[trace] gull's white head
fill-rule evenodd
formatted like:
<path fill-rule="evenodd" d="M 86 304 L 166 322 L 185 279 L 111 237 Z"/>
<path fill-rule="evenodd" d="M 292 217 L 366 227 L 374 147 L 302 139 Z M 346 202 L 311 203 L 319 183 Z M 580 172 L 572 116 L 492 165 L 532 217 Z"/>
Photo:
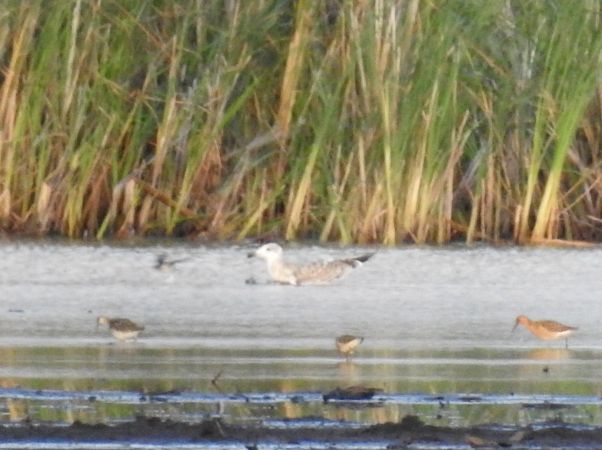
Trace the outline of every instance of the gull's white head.
<path fill-rule="evenodd" d="M 253 253 L 249 254 L 249 256 L 255 256 L 259 257 L 268 261 L 272 261 L 280 259 L 282 256 L 283 250 L 278 244 L 274 243 L 269 243 L 262 246 Z"/>

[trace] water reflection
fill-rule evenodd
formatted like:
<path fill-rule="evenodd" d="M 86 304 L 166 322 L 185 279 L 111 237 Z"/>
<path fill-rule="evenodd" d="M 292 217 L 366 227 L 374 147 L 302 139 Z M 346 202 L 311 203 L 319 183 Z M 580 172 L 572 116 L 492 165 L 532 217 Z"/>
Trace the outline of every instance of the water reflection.
<path fill-rule="evenodd" d="M 8 415 L 8 420 L 12 422 L 19 422 L 27 419 L 29 416 L 28 404 L 24 401 L 16 399 L 10 399 L 10 398 L 6 400 L 6 407 Z M 17 388 L 18 384 L 14 380 L 10 379 L 0 379 L 0 387 L 5 388 Z"/>
<path fill-rule="evenodd" d="M 537 349 L 531 350 L 527 353 L 527 359 L 547 361 L 562 360 L 570 358 L 572 354 L 570 349 L 560 348 L 541 348 Z"/>
<path fill-rule="evenodd" d="M 353 384 L 358 381 L 360 374 L 360 368 L 358 364 L 354 362 L 350 361 L 345 361 L 337 364 L 338 371 L 340 379 Z"/>
<path fill-rule="evenodd" d="M 535 393 L 542 392 L 536 384 L 546 366 L 555 381 L 565 384 L 547 387 L 546 393 L 570 394 L 597 391 L 602 372 L 602 368 L 597 362 L 602 355 L 597 351 L 547 348 L 522 350 L 506 349 L 486 349 L 435 351 L 416 350 L 395 353 L 384 359 L 380 352 L 364 351 L 363 357 L 352 361 L 341 361 L 326 351 L 296 351 L 296 357 L 279 350 L 221 350 L 202 348 L 172 348 L 160 349 L 141 346 L 102 345 L 86 347 L 0 347 L 0 377 L 27 386 L 43 385 L 64 389 L 101 389 L 129 385 L 142 391 L 160 385 L 165 389 L 187 389 L 211 392 L 268 391 L 292 389 L 322 391 L 336 387 L 357 384 L 371 385 L 383 388 L 390 392 L 516 392 Z"/>
<path fill-rule="evenodd" d="M 66 392 L 91 392 L 78 400 L 29 399 L 9 398 L 2 399 L 5 421 L 35 420 L 109 422 L 132 419 L 139 415 L 153 415 L 187 421 L 219 415 L 232 419 L 252 417 L 257 420 L 280 418 L 295 419 L 312 416 L 328 419 L 376 423 L 400 420 L 405 414 L 418 414 L 428 422 L 458 426 L 485 421 L 528 422 L 535 419 L 550 419 L 561 413 L 549 409 L 522 406 L 541 393 L 562 395 L 600 396 L 599 380 L 602 375 L 597 352 L 559 349 L 541 349 L 531 350 L 495 349 L 451 351 L 408 351 L 385 359 L 380 352 L 365 351 L 362 357 L 352 361 L 341 361 L 327 353 L 299 351 L 295 358 L 284 357 L 285 352 L 267 350 L 233 352 L 196 348 L 164 349 L 100 345 L 95 347 L 41 348 L 0 348 L 0 357 L 3 361 L 1 387 L 39 390 L 56 389 Z M 450 404 L 444 400 L 426 404 L 378 402 L 370 405 L 322 404 L 321 394 L 335 388 L 359 384 L 383 388 L 386 394 L 423 392 L 443 399 L 450 393 L 500 393 L 507 396 L 526 395 L 525 400 L 508 404 Z M 184 400 L 173 403 L 161 401 L 157 394 L 199 392 L 227 395 L 257 393 L 257 400 L 215 401 L 188 403 Z M 602 424 L 601 412 L 593 406 L 578 405 L 561 411 L 564 420 Z M 133 403 L 102 400 L 95 394 L 97 390 L 133 392 Z M 292 397 L 281 400 L 263 400 L 262 393 L 291 393 Z M 306 398 L 306 393 L 314 393 L 311 401 Z"/>

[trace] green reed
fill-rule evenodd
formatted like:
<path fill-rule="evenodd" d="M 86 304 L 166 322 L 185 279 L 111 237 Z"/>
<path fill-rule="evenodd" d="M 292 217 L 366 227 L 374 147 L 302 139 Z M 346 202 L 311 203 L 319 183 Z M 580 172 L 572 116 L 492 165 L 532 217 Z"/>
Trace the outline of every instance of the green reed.
<path fill-rule="evenodd" d="M 553 242 L 557 239 L 598 240 L 602 207 L 600 196 L 600 52 L 602 44 L 598 2 L 585 0 L 459 1 L 378 0 L 374 2 L 346 1 L 222 0 L 172 1 L 72 0 L 56 2 L 6 0 L 0 28 L 0 227 L 11 232 L 97 237 L 144 235 L 190 235 L 219 240 L 263 235 L 294 239 L 368 243 L 476 241 Z"/>

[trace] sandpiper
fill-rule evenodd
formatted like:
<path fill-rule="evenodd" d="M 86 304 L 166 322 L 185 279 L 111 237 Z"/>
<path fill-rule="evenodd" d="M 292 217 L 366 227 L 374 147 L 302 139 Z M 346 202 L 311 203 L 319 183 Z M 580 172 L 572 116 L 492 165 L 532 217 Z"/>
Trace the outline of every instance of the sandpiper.
<path fill-rule="evenodd" d="M 190 258 L 184 258 L 173 260 L 168 260 L 168 255 L 164 253 L 157 255 L 156 262 L 154 268 L 161 271 L 168 271 L 174 268 L 175 264 L 188 260 Z"/>
<path fill-rule="evenodd" d="M 538 320 L 540 321 L 531 320 L 527 317 L 523 315 L 519 315 L 516 319 L 515 324 L 512 330 L 514 332 L 518 325 L 522 325 L 530 331 L 534 335 L 540 339 L 545 340 L 549 340 L 561 338 L 565 338 L 565 345 L 568 349 L 568 336 L 572 334 L 572 333 L 579 328 L 565 325 L 555 321 L 549 320 Z"/>
<path fill-rule="evenodd" d="M 340 335 L 335 340 L 335 344 L 338 352 L 342 355 L 348 360 L 355 350 L 363 341 L 365 337 L 359 337 L 351 335 Z"/>
<path fill-rule="evenodd" d="M 109 328 L 113 336 L 120 341 L 132 339 L 136 339 L 138 335 L 145 327 L 137 324 L 126 318 L 109 318 L 105 316 L 99 316 L 97 319 L 97 325 L 108 325 Z"/>
<path fill-rule="evenodd" d="M 266 260 L 269 274 L 274 281 L 284 284 L 300 285 L 307 284 L 326 284 L 342 276 L 352 269 L 360 266 L 374 255 L 374 253 L 367 254 L 357 257 L 321 262 L 315 262 L 304 265 L 298 265 L 285 262 L 282 257 L 283 253 L 282 247 L 275 243 L 269 243 L 264 245 L 255 251 L 248 254 L 249 257 L 256 256 Z"/>

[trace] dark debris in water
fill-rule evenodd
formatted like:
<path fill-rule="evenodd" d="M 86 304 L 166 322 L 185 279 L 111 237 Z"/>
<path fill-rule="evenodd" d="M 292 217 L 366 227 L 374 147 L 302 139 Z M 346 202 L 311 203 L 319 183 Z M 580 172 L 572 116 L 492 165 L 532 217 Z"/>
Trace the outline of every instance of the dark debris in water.
<path fill-rule="evenodd" d="M 181 394 L 180 390 L 173 390 L 165 391 L 149 392 L 146 397 L 149 401 L 154 402 L 164 402 L 173 401 L 173 397 L 182 395 Z"/>
<path fill-rule="evenodd" d="M 290 398 L 291 403 L 295 404 L 299 404 L 304 403 L 306 402 L 305 398 L 301 395 L 295 395 Z"/>
<path fill-rule="evenodd" d="M 323 395 L 323 401 L 328 402 L 332 400 L 343 401 L 366 400 L 371 400 L 376 394 L 384 392 L 382 389 L 362 386 L 353 386 L 342 388 L 338 387 Z"/>
<path fill-rule="evenodd" d="M 565 409 L 575 407 L 572 405 L 570 405 L 545 401 L 542 403 L 525 403 L 521 404 L 521 407 L 529 409 L 554 410 Z"/>
<path fill-rule="evenodd" d="M 32 423 L 25 421 L 18 426 L 0 426 L 0 441 L 27 442 L 62 441 L 83 443 L 114 442 L 147 444 L 160 442 L 164 445 L 174 442 L 210 443 L 214 444 L 227 443 L 238 443 L 242 446 L 287 443 L 303 441 L 323 442 L 333 446 L 348 443 L 390 442 L 389 449 L 401 449 L 413 445 L 437 443 L 442 446 L 460 446 L 468 444 L 476 448 L 492 448 L 509 447 L 513 448 L 534 447 L 561 448 L 587 447 L 596 448 L 602 444 L 602 428 L 577 429 L 572 425 L 556 422 L 543 426 L 540 422 L 536 429 L 529 427 L 501 430 L 499 426 L 450 427 L 426 425 L 417 416 L 407 415 L 401 422 L 372 425 L 358 428 L 354 427 L 323 428 L 314 426 L 306 427 L 274 428 L 263 425 L 260 421 L 239 425 L 227 422 L 219 418 L 210 419 L 197 423 L 186 423 L 150 417 L 137 417 L 134 421 L 110 425 L 75 422 L 67 427 Z"/>

